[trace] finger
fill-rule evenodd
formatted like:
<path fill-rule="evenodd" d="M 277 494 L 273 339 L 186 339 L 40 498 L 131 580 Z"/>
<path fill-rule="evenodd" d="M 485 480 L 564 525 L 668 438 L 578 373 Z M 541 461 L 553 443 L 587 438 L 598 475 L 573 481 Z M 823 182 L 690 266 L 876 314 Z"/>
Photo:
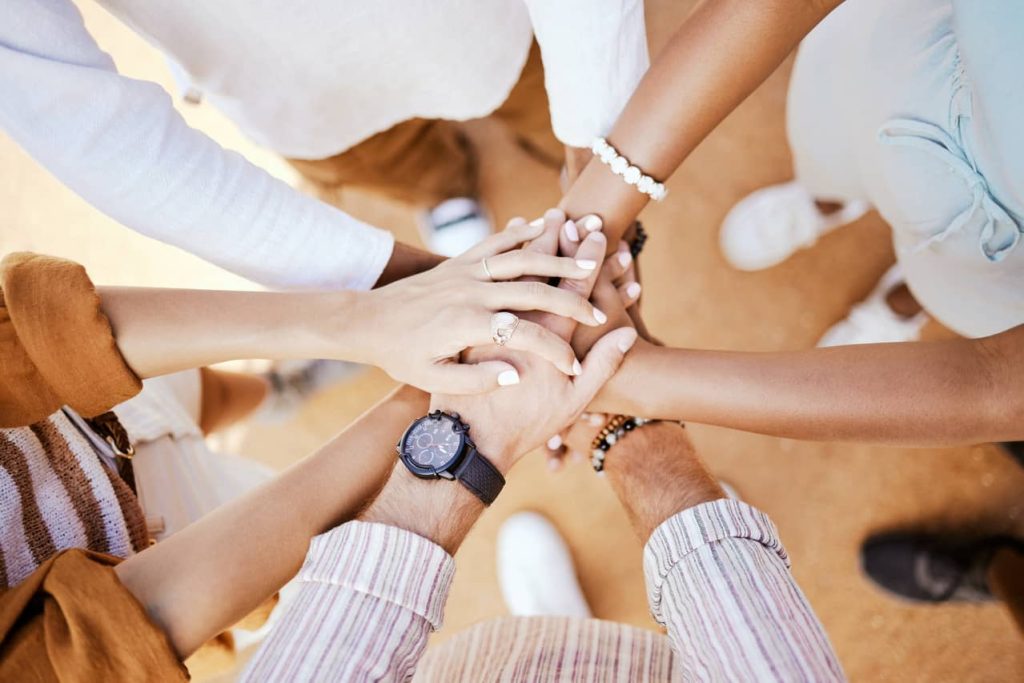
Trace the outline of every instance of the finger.
<path fill-rule="evenodd" d="M 607 320 L 607 316 L 600 312 L 583 296 L 558 287 L 554 287 L 541 282 L 530 282 L 518 281 L 481 285 L 484 292 L 482 304 L 493 311 L 507 310 L 528 311 L 540 311 L 571 319 L 590 326 L 599 326 Z M 560 335 L 568 341 L 569 335 Z M 572 279 L 563 282 L 577 282 Z"/>
<path fill-rule="evenodd" d="M 547 466 L 550 471 L 555 472 L 562 469 L 566 452 L 566 448 L 563 446 L 561 436 L 555 435 L 548 440 L 546 444 Z"/>
<path fill-rule="evenodd" d="M 531 225 L 540 225 L 542 231 L 539 236 L 535 238 L 522 248 L 526 251 L 552 255 L 557 254 L 558 244 L 558 231 L 565 221 L 565 213 L 558 209 L 548 209 L 542 218 L 534 221 Z M 523 278 L 528 281 L 540 281 L 544 278 L 532 277 Z"/>
<path fill-rule="evenodd" d="M 577 221 L 578 227 L 582 230 L 581 234 L 595 232 L 601 230 L 603 226 L 603 221 L 599 216 L 592 214 L 583 217 Z"/>
<path fill-rule="evenodd" d="M 487 258 L 487 269 L 484 268 L 482 258 L 478 265 L 478 280 L 512 280 L 528 275 L 534 276 L 576 279 L 587 277 L 597 266 L 597 262 L 593 260 L 568 258 L 519 249 Z M 486 276 L 489 270 L 491 277 Z"/>
<path fill-rule="evenodd" d="M 484 393 L 502 387 L 518 384 L 520 380 L 518 372 L 515 367 L 508 363 L 500 361 L 487 361 L 474 364 L 452 363 L 437 366 L 431 379 L 432 386 L 428 388 L 431 393 L 441 393 L 455 395 L 468 395 Z"/>
<path fill-rule="evenodd" d="M 600 232 L 592 232 L 582 241 L 574 258 L 578 260 L 592 260 L 599 263 L 603 261 L 606 243 L 604 235 Z M 571 293 L 588 300 L 598 276 L 596 268 L 588 277 L 573 280 L 563 279 L 558 288 Z M 561 319 L 544 320 L 544 324 L 553 331 L 566 339 L 570 339 L 575 329 L 575 325 L 571 320 Z M 604 324 L 607 320 L 607 316 L 598 309 L 592 307 L 592 315 L 597 324 Z M 586 322 L 575 316 L 566 316 L 581 322 Z"/>
<path fill-rule="evenodd" d="M 606 274 L 617 285 L 624 284 L 623 279 L 633 266 L 633 258 L 625 242 L 620 242 L 618 250 L 607 257 L 604 262 L 602 269 L 602 274 Z"/>
<path fill-rule="evenodd" d="M 548 361 L 565 374 L 575 376 L 581 372 L 581 366 L 570 344 L 566 341 L 543 326 L 530 321 L 521 319 L 506 346 L 510 349 L 530 352 Z"/>
<path fill-rule="evenodd" d="M 580 233 L 577 225 L 571 218 L 564 223 L 559 232 L 559 246 L 558 244 L 559 253 L 565 256 L 574 256 L 579 248 L 580 239 Z"/>
<path fill-rule="evenodd" d="M 582 408 L 588 405 L 608 380 L 614 375 L 626 354 L 636 341 L 638 335 L 635 329 L 628 327 L 609 332 L 594 345 L 583 363 L 583 372 L 574 382 L 575 399 Z"/>
<path fill-rule="evenodd" d="M 619 286 L 617 290 L 619 294 L 622 305 L 628 308 L 636 303 L 639 299 L 642 289 L 640 283 L 635 282 L 629 282 L 623 285 Z"/>
<path fill-rule="evenodd" d="M 490 236 L 465 252 L 456 259 L 462 262 L 470 263 L 514 249 L 524 243 L 539 237 L 543 231 L 543 225 L 538 225 L 534 223 L 527 223 L 525 219 L 518 217 L 510 220 L 503 231 Z"/>

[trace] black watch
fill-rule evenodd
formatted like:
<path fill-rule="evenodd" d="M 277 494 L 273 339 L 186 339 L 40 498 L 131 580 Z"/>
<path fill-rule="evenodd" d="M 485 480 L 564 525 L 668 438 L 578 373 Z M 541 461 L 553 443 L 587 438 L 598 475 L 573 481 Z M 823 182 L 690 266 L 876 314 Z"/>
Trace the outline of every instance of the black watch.
<path fill-rule="evenodd" d="M 460 421 L 459 414 L 450 414 L 437 410 L 414 421 L 405 432 L 397 447 L 400 459 L 415 476 L 426 479 L 440 478 L 459 481 L 486 505 L 491 505 L 505 485 L 504 477 L 477 449 L 469 437 L 470 426 Z"/>

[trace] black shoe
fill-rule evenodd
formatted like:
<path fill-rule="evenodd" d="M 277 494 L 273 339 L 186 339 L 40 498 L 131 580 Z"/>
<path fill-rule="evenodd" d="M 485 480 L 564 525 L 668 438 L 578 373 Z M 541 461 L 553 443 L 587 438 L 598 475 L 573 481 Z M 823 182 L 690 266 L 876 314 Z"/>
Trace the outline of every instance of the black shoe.
<path fill-rule="evenodd" d="M 866 575 L 881 588 L 902 598 L 915 601 L 930 602 L 962 601 L 979 602 L 995 600 L 988 585 L 988 569 L 995 551 L 1009 546 L 1024 554 L 1024 542 L 1010 537 L 967 538 L 916 533 L 894 533 L 875 536 L 865 542 L 861 550 L 861 564 Z"/>

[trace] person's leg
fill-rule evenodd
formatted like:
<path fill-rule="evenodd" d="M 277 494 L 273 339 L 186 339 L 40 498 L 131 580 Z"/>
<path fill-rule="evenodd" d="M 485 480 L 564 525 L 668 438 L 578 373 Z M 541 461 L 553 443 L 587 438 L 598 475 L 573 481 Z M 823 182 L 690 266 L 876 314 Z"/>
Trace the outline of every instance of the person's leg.
<path fill-rule="evenodd" d="M 261 405 L 268 394 L 270 386 L 267 380 L 259 375 L 245 373 L 229 372 L 205 367 L 200 369 L 201 394 L 197 421 L 204 435 L 226 428 L 249 416 Z"/>
<path fill-rule="evenodd" d="M 1024 553 L 1020 549 L 1002 548 L 993 556 L 988 575 L 990 586 L 993 594 L 1004 602 L 1022 632 L 1024 632 Z"/>
<path fill-rule="evenodd" d="M 475 197 L 477 193 L 477 162 L 472 149 L 457 123 L 439 120 L 411 119 L 375 135 L 342 153 L 322 160 L 288 160 L 302 175 L 320 189 L 330 191 L 346 186 L 364 189 L 420 207 L 432 207 L 447 199 L 462 197 Z"/>
<path fill-rule="evenodd" d="M 555 169 L 560 169 L 564 162 L 565 148 L 552 131 L 548 97 L 544 84 L 544 72 L 539 45 L 534 42 L 519 79 L 504 103 L 491 116 L 503 122 L 510 130 L 520 146 L 543 164 Z"/>

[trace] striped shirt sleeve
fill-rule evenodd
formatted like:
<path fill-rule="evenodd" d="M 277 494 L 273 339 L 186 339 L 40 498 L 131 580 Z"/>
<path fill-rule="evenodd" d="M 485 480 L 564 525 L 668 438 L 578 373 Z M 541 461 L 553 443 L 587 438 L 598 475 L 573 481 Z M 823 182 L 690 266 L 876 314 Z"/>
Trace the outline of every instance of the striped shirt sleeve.
<path fill-rule="evenodd" d="M 654 531 L 644 551 L 644 566 L 649 602 L 654 619 L 665 626 L 688 680 L 831 681 L 845 679 L 828 637 L 789 570 L 789 560 L 773 524 L 765 514 L 739 501 L 722 499 L 696 506 L 670 517 Z"/>
<path fill-rule="evenodd" d="M 410 679 L 425 648 L 429 632 L 441 626 L 444 606 L 454 573 L 454 561 L 441 547 L 413 533 L 386 525 L 352 521 L 314 539 L 297 579 L 300 586 L 298 595 L 244 671 L 242 681 L 394 681 Z"/>

